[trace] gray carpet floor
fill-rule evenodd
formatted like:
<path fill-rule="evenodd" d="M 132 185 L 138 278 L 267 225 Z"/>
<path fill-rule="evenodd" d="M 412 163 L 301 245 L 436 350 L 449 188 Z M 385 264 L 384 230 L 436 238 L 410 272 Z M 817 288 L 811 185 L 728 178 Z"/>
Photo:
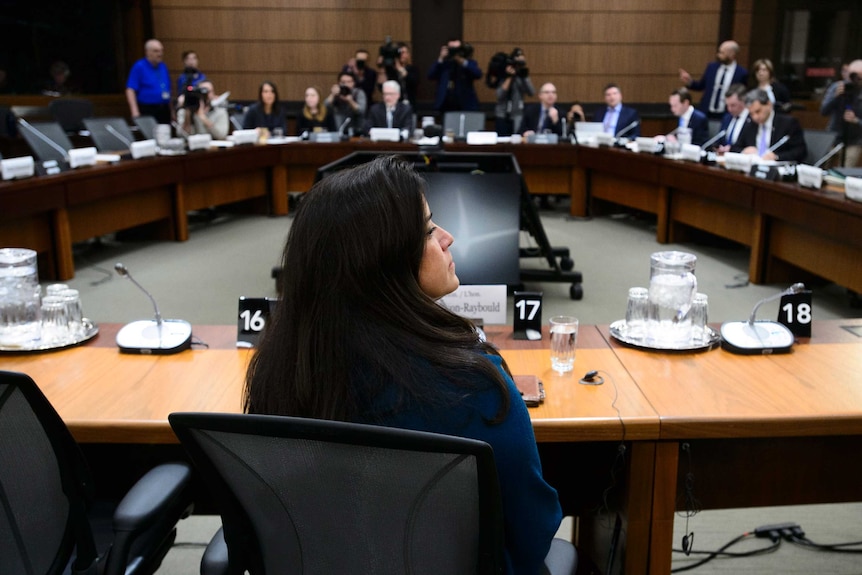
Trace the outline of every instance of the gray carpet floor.
<path fill-rule="evenodd" d="M 238 296 L 275 296 L 270 270 L 277 263 L 292 219 L 218 213 L 212 218 L 193 222 L 189 242 L 122 242 L 111 236 L 76 247 L 76 277 L 67 283 L 80 291 L 85 315 L 97 322 L 125 322 L 153 316 L 149 300 L 130 283 L 113 273 L 113 263 L 123 262 L 137 280 L 155 296 L 164 317 L 185 319 L 195 324 L 235 324 Z M 542 220 L 552 245 L 570 247 L 577 269 L 584 274 L 584 299 L 571 301 L 568 283 L 543 283 L 524 286 L 544 293 L 544 318 L 559 314 L 574 315 L 584 324 L 609 323 L 624 316 L 628 288 L 649 283 L 649 255 L 656 250 L 679 249 L 697 254 L 698 290 L 709 295 L 709 318 L 711 322 L 747 319 L 755 302 L 776 293 L 787 285 L 751 285 L 747 281 L 748 250 L 722 242 L 661 245 L 655 241 L 654 220 L 638 214 L 618 214 L 586 220 L 569 219 L 565 200 L 542 212 Z M 799 523 L 812 540 L 822 543 L 862 540 L 862 504 L 852 504 L 701 512 L 688 520 L 688 530 L 695 533 L 694 550 L 715 550 L 740 534 L 765 524 L 789 521 Z M 809 573 L 862 574 L 862 555 L 817 552 L 784 543 L 777 552 L 758 557 L 717 559 L 691 571 L 705 575 L 717 573 Z M 194 516 L 180 523 L 179 538 L 158 573 L 166 575 L 191 575 L 197 573 L 203 547 L 218 525 L 218 517 Z M 814 290 L 814 320 L 860 316 L 860 309 L 851 307 L 846 290 L 827 282 L 809 286 Z M 778 302 L 761 307 L 758 318 L 776 318 Z M 696 558 L 675 553 L 674 567 L 690 565 Z M 685 518 L 677 517 L 675 541 L 680 541 L 685 529 Z M 522 260 L 523 267 L 545 267 L 544 259 Z M 764 544 L 759 539 L 739 545 L 740 550 Z M 533 246 L 532 238 L 522 232 L 521 247 Z M 568 524 L 562 528 L 563 535 L 572 531 Z"/>

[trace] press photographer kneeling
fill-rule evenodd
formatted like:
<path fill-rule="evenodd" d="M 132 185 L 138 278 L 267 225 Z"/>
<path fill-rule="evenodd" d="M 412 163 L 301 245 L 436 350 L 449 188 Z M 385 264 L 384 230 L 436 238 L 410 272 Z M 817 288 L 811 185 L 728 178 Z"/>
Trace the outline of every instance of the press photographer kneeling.
<path fill-rule="evenodd" d="M 228 136 L 230 122 L 225 98 L 215 93 L 213 84 L 209 81 L 204 81 L 195 86 L 187 86 L 185 92 L 179 96 L 177 103 L 177 121 L 179 126 L 186 135 L 208 133 L 216 140 L 223 140 Z"/>

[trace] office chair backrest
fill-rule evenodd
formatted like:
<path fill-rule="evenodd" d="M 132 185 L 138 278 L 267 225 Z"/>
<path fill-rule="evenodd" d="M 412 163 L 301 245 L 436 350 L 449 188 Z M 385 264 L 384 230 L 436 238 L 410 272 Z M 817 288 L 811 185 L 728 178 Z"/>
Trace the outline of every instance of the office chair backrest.
<path fill-rule="evenodd" d="M 721 125 L 721 120 L 715 119 L 708 119 L 708 131 L 709 139 L 713 138 L 720 131 Z"/>
<path fill-rule="evenodd" d="M 90 137 L 99 152 L 112 152 L 116 151 L 129 150 L 131 142 L 135 142 L 135 138 L 125 120 L 119 117 L 101 117 L 99 118 L 88 118 L 83 120 L 85 126 L 90 133 Z"/>
<path fill-rule="evenodd" d="M 64 424 L 32 379 L 24 374 L 0 371 L 0 486 L 0 571 L 3 575 L 32 574 L 45 575 L 62 573 L 77 542 L 79 565 L 90 565 L 96 555 L 85 514 L 85 503 L 92 495 L 88 472 L 79 448 Z"/>
<path fill-rule="evenodd" d="M 137 126 L 144 139 L 154 139 L 156 126 L 158 125 L 157 120 L 152 116 L 139 116 L 133 119 L 136 126 Z"/>
<path fill-rule="evenodd" d="M 225 414 L 185 414 L 170 414 L 171 425 L 221 507 L 231 572 L 324 574 L 349 572 L 382 574 L 497 573 L 503 568 L 502 514 L 492 449 L 485 442 L 384 427 L 287 417 Z"/>
<path fill-rule="evenodd" d="M 85 99 L 67 98 L 62 98 L 53 100 L 49 103 L 49 109 L 53 117 L 63 128 L 67 133 L 75 133 L 85 129 L 83 119 L 94 116 L 94 107 L 91 101 Z"/>
<path fill-rule="evenodd" d="M 810 165 L 814 164 L 827 154 L 835 145 L 837 140 L 837 134 L 833 132 L 825 130 L 803 130 L 807 151 L 806 157 L 803 163 Z"/>
<path fill-rule="evenodd" d="M 444 135 L 448 130 L 454 132 L 455 138 L 466 138 L 467 133 L 473 131 L 485 131 L 485 116 L 484 112 L 478 111 L 457 111 L 455 112 L 446 112 L 444 115 L 444 121 L 443 125 L 444 131 Z"/>

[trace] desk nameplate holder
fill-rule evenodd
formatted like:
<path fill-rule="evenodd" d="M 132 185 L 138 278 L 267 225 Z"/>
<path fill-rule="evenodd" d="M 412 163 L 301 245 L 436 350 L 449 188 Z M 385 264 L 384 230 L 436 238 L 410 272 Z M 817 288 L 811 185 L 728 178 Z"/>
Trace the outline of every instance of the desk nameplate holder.
<path fill-rule="evenodd" d="M 277 303 L 277 298 L 252 298 L 240 296 L 238 304 L 237 329 L 237 348 L 255 348 L 264 328 Z"/>

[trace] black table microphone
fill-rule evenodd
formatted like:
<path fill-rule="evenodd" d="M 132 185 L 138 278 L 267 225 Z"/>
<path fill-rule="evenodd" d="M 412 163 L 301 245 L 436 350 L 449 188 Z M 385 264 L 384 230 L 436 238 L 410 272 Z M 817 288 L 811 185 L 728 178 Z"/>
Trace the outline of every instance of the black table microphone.
<path fill-rule="evenodd" d="M 153 320 L 141 320 L 132 322 L 122 327 L 115 338 L 121 353 L 146 354 L 159 354 L 164 355 L 176 353 L 190 348 L 192 331 L 191 325 L 186 320 L 170 319 L 162 319 L 157 303 L 151 294 L 133 278 L 127 268 L 121 263 L 117 263 L 114 267 L 118 274 L 128 279 L 148 297 L 153 305 L 155 316 Z"/>

